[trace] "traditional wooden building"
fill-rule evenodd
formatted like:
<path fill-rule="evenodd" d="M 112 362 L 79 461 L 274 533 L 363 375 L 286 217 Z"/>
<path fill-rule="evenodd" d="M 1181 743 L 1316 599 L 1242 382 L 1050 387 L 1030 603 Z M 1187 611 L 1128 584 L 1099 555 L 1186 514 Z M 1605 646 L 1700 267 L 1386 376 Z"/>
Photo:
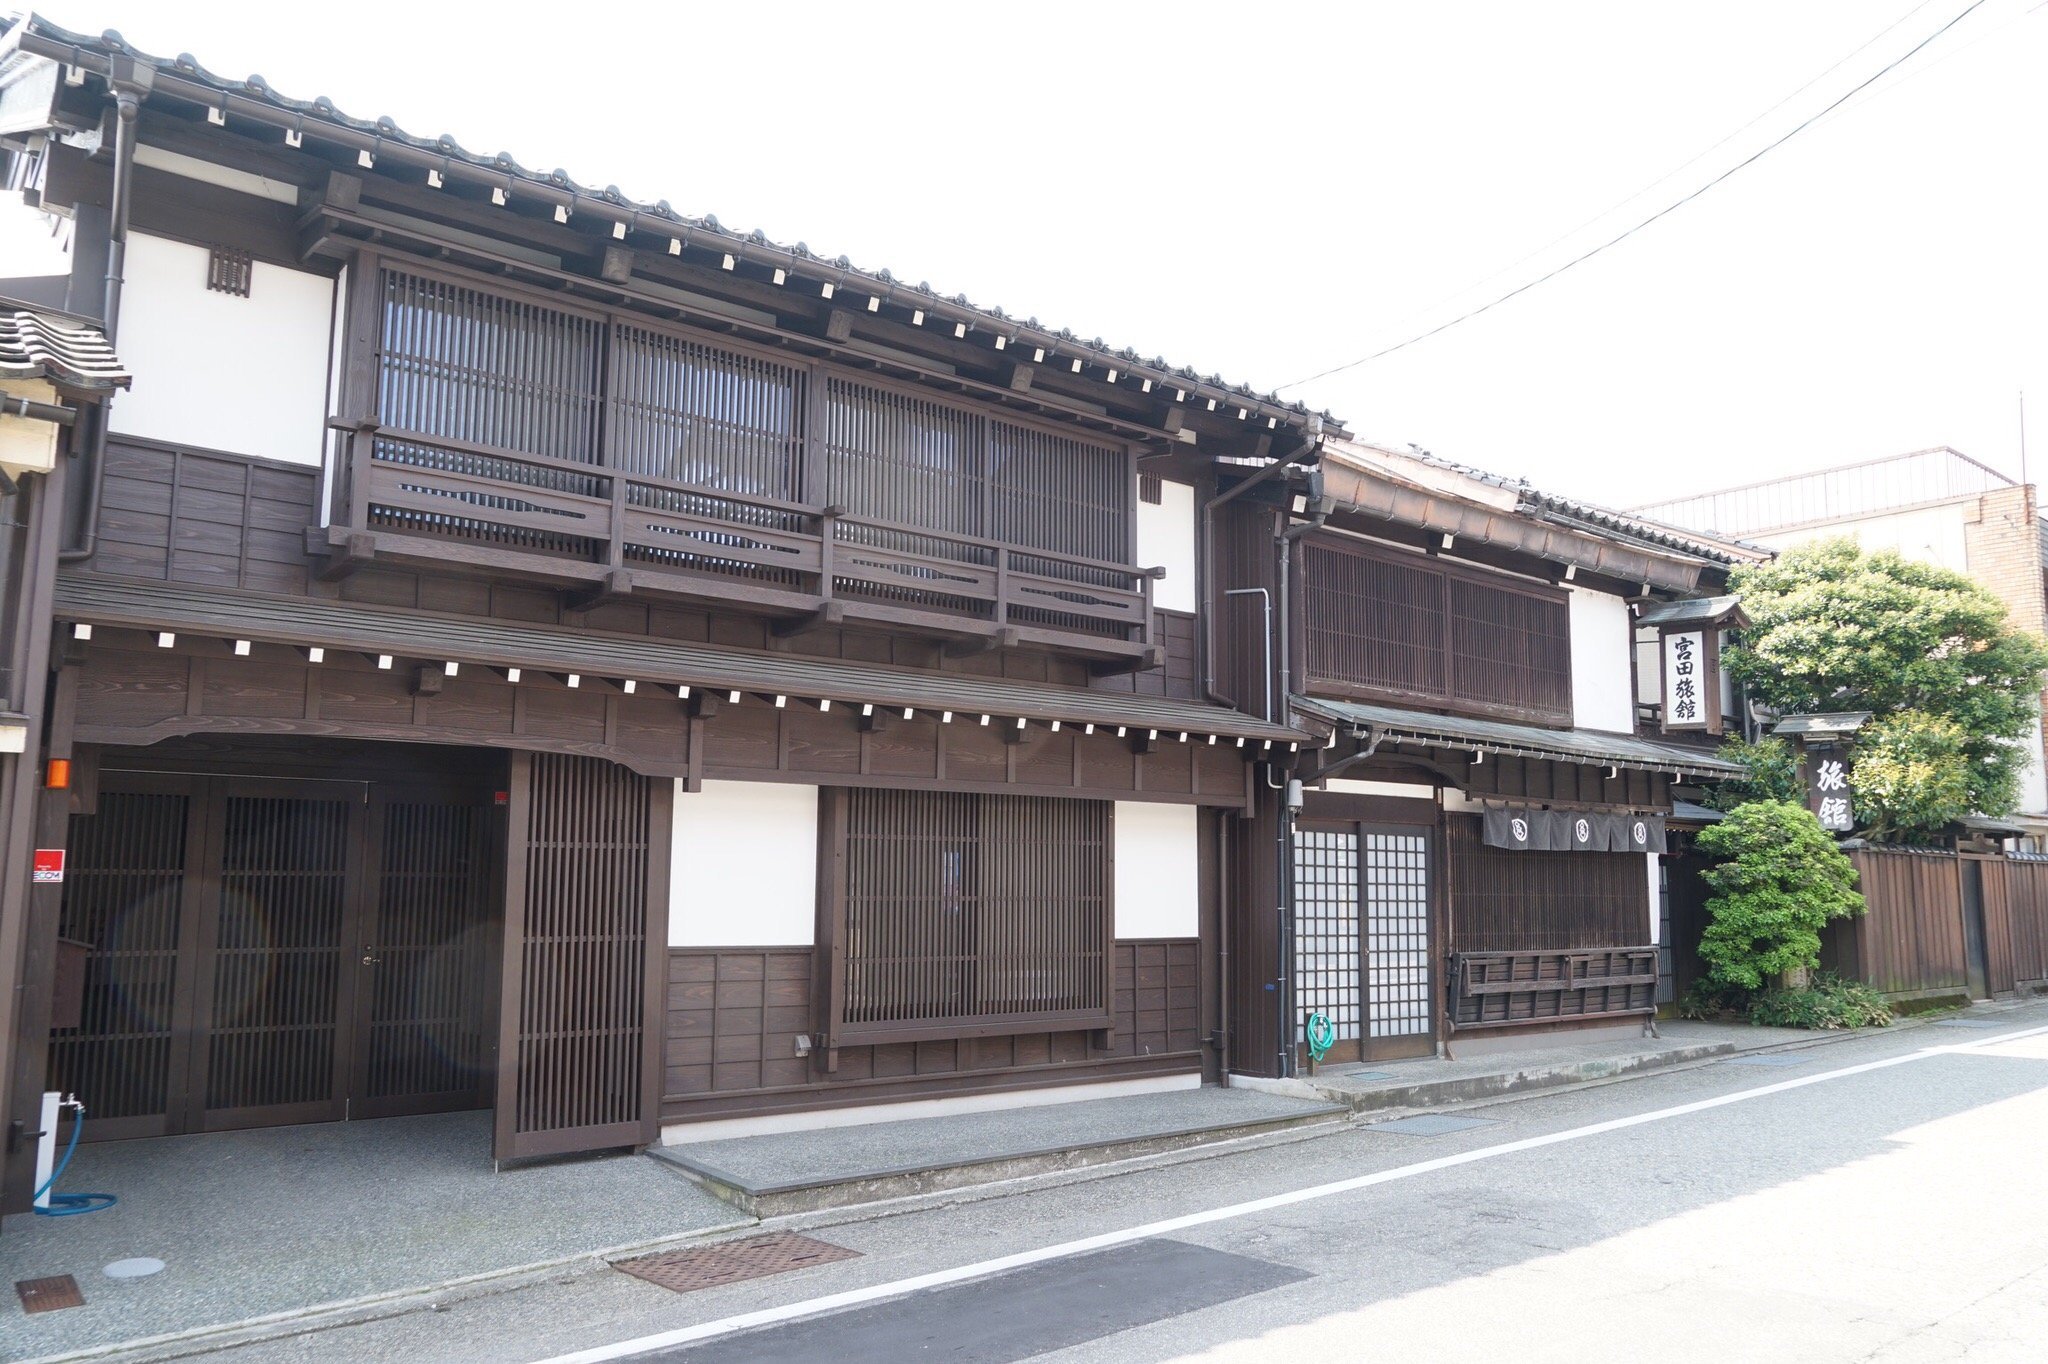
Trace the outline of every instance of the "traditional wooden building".
<path fill-rule="evenodd" d="M 1555 496 L 1426 456 L 1331 438 L 1312 484 L 1242 529 L 1237 564 L 1265 566 L 1253 586 L 1269 591 L 1284 627 L 1273 678 L 1291 718 L 1319 736 L 1297 765 L 1294 820 L 1275 809 L 1258 876 L 1279 876 L 1282 891 L 1243 917 L 1236 951 L 1262 964 L 1241 979 L 1235 1006 L 1267 1025 L 1239 1051 L 1283 1075 L 1299 1062 L 1312 1015 L 1333 1025 L 1329 1060 L 1384 1061 L 1456 1048 L 1511 1045 L 1561 1029 L 1640 1028 L 1657 1006 L 1667 824 L 1688 787 L 1735 771 L 1712 751 L 1740 708 L 1718 667 L 1718 638 L 1739 613 L 1719 592 L 1732 562 L 1764 555 Z M 1638 679 L 1638 633 L 1670 654 L 1669 678 Z M 1638 693 L 1668 699 L 1639 707 Z"/>
<path fill-rule="evenodd" d="M 720 1123 L 806 1122 L 906 1100 L 1005 1102 L 1054 1085 L 1191 1086 L 1229 1065 L 1224 929 L 1237 835 L 1305 732 L 1210 685 L 1199 507 L 1260 470 L 1298 463 L 1333 426 L 1300 407 L 893 278 L 374 122 L 28 18 L 0 44 L 0 130 L 9 185 L 68 234 L 72 271 L 34 286 L 108 323 L 136 380 L 73 462 L 42 622 L 53 642 L 41 760 L 68 763 L 68 784 L 29 792 L 43 836 L 68 850 L 63 882 L 23 883 L 29 839 L 10 825 L 8 931 L 21 941 L 6 1112 L 24 1133 L 45 1087 L 79 1093 L 95 1138 L 491 1106 L 499 1158 L 638 1144 Z M 26 1193 L 25 1156 L 9 1155 L 8 1206 Z"/>

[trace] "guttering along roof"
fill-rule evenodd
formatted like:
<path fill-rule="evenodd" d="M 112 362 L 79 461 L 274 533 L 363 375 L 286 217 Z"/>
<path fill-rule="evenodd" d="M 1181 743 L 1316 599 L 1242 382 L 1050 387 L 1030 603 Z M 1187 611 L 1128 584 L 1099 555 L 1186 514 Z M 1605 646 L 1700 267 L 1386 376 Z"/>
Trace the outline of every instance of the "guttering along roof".
<path fill-rule="evenodd" d="M 887 270 L 857 268 L 845 256 L 827 259 L 805 246 L 777 244 L 758 230 L 744 233 L 725 227 L 714 217 L 681 215 L 666 202 L 630 200 L 615 185 L 599 189 L 578 183 L 560 168 L 547 173 L 523 167 L 506 152 L 491 156 L 468 151 L 447 134 L 432 139 L 407 132 L 388 116 L 368 120 L 350 117 L 323 96 L 307 102 L 281 95 L 255 74 L 239 81 L 211 73 L 187 53 L 172 59 L 142 53 L 110 29 L 98 38 L 74 33 L 31 13 L 19 20 L 9 38 L 23 50 L 107 78 L 120 60 L 148 67 L 152 88 L 217 110 L 221 119 L 240 116 L 327 141 L 355 152 L 367 167 L 383 157 L 444 177 L 461 176 L 506 194 L 555 205 L 564 213 L 612 224 L 617 235 L 636 230 L 658 233 L 830 285 L 846 287 L 941 319 L 1009 337 L 1010 342 L 1088 361 L 1245 408 L 1262 419 L 1294 425 L 1314 414 L 1335 425 L 1335 418 L 1290 401 L 1125 348 L 1113 348 L 1099 338 L 1084 340 L 1068 329 L 1054 329 L 970 302 L 965 295 L 944 296 L 927 283 L 908 284 Z"/>
<path fill-rule="evenodd" d="M 64 621 L 390 655 L 410 660 L 561 673 L 717 692 L 726 690 L 916 711 L 1157 730 L 1161 739 L 1186 735 L 1295 745 L 1309 740 L 1304 732 L 1206 704 L 955 673 L 949 673 L 423 612 L 349 602 L 65 575 L 57 581 L 52 612 Z"/>
<path fill-rule="evenodd" d="M 7 300 L 0 300 L 0 380 L 42 379 L 65 388 L 90 393 L 102 393 L 129 387 L 132 382 L 100 328 L 88 322 Z"/>
<path fill-rule="evenodd" d="M 1741 766 L 1694 748 L 1583 728 L 1556 729 L 1402 709 L 1379 705 L 1296 696 L 1291 700 L 1295 710 L 1339 724 L 1368 730 L 1383 741 L 1595 765 L 1610 765 L 1638 770 L 1713 777 L 1741 775 Z"/>

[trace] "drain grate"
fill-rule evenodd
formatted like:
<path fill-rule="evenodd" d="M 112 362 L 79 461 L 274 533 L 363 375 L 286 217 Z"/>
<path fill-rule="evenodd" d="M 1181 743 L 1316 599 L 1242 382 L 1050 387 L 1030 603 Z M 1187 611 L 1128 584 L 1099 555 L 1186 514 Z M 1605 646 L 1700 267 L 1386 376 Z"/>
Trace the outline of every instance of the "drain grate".
<path fill-rule="evenodd" d="M 83 1306 L 85 1300 L 73 1275 L 66 1275 L 17 1281 L 15 1287 L 25 1313 L 33 1314 Z"/>
<path fill-rule="evenodd" d="M 860 1252 L 793 1233 L 772 1233 L 705 1247 L 663 1253 L 617 1263 L 614 1268 L 681 1294 L 858 1257 Z"/>

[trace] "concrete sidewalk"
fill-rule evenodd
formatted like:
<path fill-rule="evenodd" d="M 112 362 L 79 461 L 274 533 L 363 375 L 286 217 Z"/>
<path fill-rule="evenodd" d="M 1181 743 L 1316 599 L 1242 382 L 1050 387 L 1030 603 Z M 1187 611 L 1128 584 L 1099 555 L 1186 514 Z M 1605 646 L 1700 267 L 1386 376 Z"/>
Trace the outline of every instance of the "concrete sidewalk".
<path fill-rule="evenodd" d="M 1822 1031 L 1757 1027 L 1742 1022 L 1659 1021 L 1659 1036 L 1530 1047 L 1459 1059 L 1436 1058 L 1337 1065 L 1285 1080 L 1233 1077 L 1233 1084 L 1272 1093 L 1342 1103 L 1352 1114 L 1382 1114 L 1396 1110 L 1427 1110 L 1568 1086 L 1609 1081 L 1699 1062 L 1809 1047 L 1869 1034 L 1874 1030 Z M 1972 1026 L 1973 1020 L 1995 1019 L 2000 1011 L 2020 1005 L 2020 1000 L 1977 1005 L 1960 1015 L 1899 1020 L 1889 1031 L 1936 1025 Z"/>
<path fill-rule="evenodd" d="M 105 1213 L 73 1217 L 9 1216 L 0 1232 L 0 1284 L 70 1273 L 83 1291 L 85 1306 L 27 1316 L 13 1300 L 0 1304 L 0 1359 L 22 1360 L 216 1328 L 278 1314 L 296 1317 L 330 1305 L 382 1298 L 398 1300 L 480 1276 L 495 1277 L 753 1223 L 665 1165 L 627 1153 L 493 1170 L 489 1112 L 473 1112 L 82 1145 L 60 1188 L 111 1192 L 121 1201 Z M 150 1277 L 117 1280 L 102 1273 L 104 1265 L 129 1257 L 156 1257 L 166 1268 Z"/>
<path fill-rule="evenodd" d="M 1345 1106 L 1328 1100 L 1210 1087 L 1094 1099 L 1050 1105 L 688 1143 L 656 1148 L 653 1152 L 740 1209 L 762 1216 L 801 1213 L 983 1185 L 1157 1155 L 1341 1121 L 1348 1116 Z"/>

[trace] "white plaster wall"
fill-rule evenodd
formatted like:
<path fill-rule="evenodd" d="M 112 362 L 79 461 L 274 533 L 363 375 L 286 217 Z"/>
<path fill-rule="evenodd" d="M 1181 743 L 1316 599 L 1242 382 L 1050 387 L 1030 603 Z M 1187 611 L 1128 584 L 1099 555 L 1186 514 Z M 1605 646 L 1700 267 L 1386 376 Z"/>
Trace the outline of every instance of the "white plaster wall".
<path fill-rule="evenodd" d="M 2041 727 L 2037 722 L 2025 743 L 2029 758 L 2021 775 L 2018 810 L 2023 813 L 2048 813 L 2048 771 L 2044 771 L 2043 756 L 2044 749 Z"/>
<path fill-rule="evenodd" d="M 1114 813 L 1114 859 L 1115 935 L 1117 939 L 1190 938 L 1199 936 L 1198 809 L 1192 806 L 1118 801 Z"/>
<path fill-rule="evenodd" d="M 1660 883 L 1658 854 L 1645 854 L 1648 891 L 1648 908 L 1647 943 L 1654 945 L 1660 943 Z"/>
<path fill-rule="evenodd" d="M 1966 542 L 1966 516 L 1976 505 L 1975 497 L 1963 501 L 1751 537 L 1756 542 L 1779 550 L 1828 538 L 1852 537 L 1866 550 L 1892 549 L 1911 560 L 1930 563 L 1966 574 L 1969 570 Z"/>
<path fill-rule="evenodd" d="M 1412 799 L 1435 800 L 1436 788 L 1430 785 L 1338 778 L 1330 778 L 1325 785 L 1328 792 L 1345 794 L 1384 796 Z"/>
<path fill-rule="evenodd" d="M 1162 480 L 1162 503 L 1155 505 L 1140 501 L 1136 502 L 1135 559 L 1137 565 L 1165 567 L 1167 575 L 1154 583 L 1154 605 L 1161 609 L 1189 612 L 1197 610 L 1194 488 L 1188 485 Z"/>
<path fill-rule="evenodd" d="M 1634 635 L 1633 620 L 1626 601 L 1613 595 L 1575 587 L 1570 590 L 1569 604 L 1574 725 L 1581 727 L 1630 733 L 1634 727 L 1631 663 Z"/>
<path fill-rule="evenodd" d="M 115 432 L 315 466 L 322 462 L 334 284 L 325 277 L 259 262 L 254 265 L 250 297 L 242 298 L 206 289 L 208 252 L 202 248 L 134 232 L 127 250 L 119 338 L 120 356 L 134 377 L 133 387 L 111 406 Z"/>
<path fill-rule="evenodd" d="M 814 944 L 817 883 L 818 788 L 800 784 L 706 781 L 699 792 L 689 794 L 678 781 L 675 794 L 670 875 L 669 944 L 678 947 L 803 946 Z"/>

